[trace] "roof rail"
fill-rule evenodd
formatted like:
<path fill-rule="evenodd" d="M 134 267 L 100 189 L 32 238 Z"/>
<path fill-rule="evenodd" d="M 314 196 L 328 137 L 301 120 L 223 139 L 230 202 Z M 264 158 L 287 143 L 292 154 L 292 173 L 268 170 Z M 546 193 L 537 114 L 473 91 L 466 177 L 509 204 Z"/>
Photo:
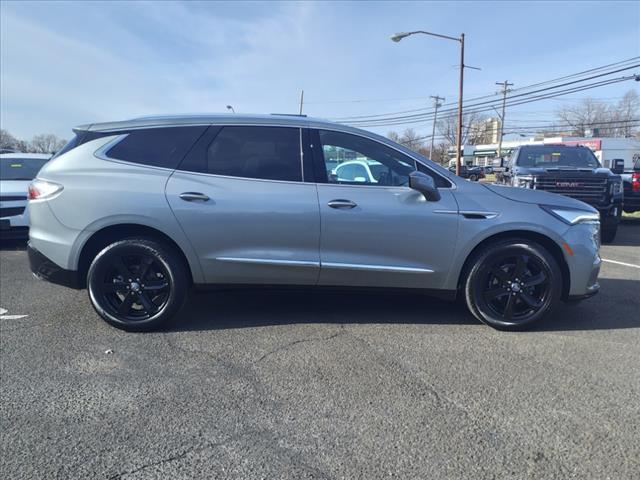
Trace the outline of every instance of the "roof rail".
<path fill-rule="evenodd" d="M 280 113 L 271 113 L 270 115 L 284 116 L 299 117 L 307 117 L 307 115 L 305 114 L 298 114 Z"/>

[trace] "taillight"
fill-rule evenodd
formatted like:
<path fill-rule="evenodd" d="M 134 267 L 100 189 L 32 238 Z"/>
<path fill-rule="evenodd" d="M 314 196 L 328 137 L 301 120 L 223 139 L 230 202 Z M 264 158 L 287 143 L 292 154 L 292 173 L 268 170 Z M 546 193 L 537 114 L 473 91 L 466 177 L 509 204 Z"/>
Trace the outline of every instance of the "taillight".
<path fill-rule="evenodd" d="M 38 200 L 49 199 L 63 190 L 63 186 L 59 184 L 52 182 L 42 180 L 38 179 L 34 179 L 28 188 L 28 200 Z"/>
<path fill-rule="evenodd" d="M 640 172 L 634 172 L 632 175 L 632 191 L 635 192 L 639 192 L 640 190 Z"/>

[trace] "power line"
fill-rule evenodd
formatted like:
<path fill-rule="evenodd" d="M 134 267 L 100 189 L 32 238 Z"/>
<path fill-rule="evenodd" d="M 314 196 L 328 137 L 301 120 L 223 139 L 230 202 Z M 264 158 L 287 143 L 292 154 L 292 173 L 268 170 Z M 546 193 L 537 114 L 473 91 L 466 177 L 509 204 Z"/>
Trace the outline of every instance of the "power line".
<path fill-rule="evenodd" d="M 600 74 L 583 79 L 565 83 L 551 87 L 547 87 L 529 92 L 510 96 L 512 100 L 516 98 L 533 96 L 534 94 L 557 89 L 597 78 L 614 73 L 618 73 L 628 69 L 640 66 L 640 64 L 637 64 L 632 67 L 628 67 L 604 74 Z M 368 120 L 363 120 L 351 122 L 343 122 L 353 125 L 363 123 L 371 123 L 389 121 L 400 120 L 412 118 L 423 118 L 428 113 L 420 113 L 422 114 L 417 114 Z M 492 100 L 490 101 L 478 102 L 467 106 L 467 108 L 477 107 L 485 105 L 493 106 L 497 104 L 497 100 Z M 609 81 L 614 79 L 606 79 L 588 85 L 595 85 L 600 82 L 604 84 Z M 620 77 L 618 78 L 634 79 L 634 75 L 627 77 Z M 452 111 L 455 109 L 451 108 L 444 111 Z"/>
<path fill-rule="evenodd" d="M 610 67 L 625 65 L 626 69 L 636 68 L 637 64 L 629 66 L 628 64 L 637 61 L 640 57 L 631 57 L 631 58 L 617 62 L 557 78 L 524 86 L 514 90 L 514 92 L 519 92 L 529 90 L 532 88 L 558 82 L 567 79 L 585 75 L 596 71 L 600 71 Z M 430 109 L 426 109 L 423 107 L 421 108 L 387 113 L 345 117 L 336 117 L 332 119 L 335 121 L 347 121 L 359 119 L 371 119 L 385 117 L 392 115 L 398 115 L 408 113 L 420 112 L 431 113 Z M 482 96 L 471 98 L 466 101 L 470 102 L 495 97 L 498 95 L 494 93 Z M 613 71 L 600 74 L 602 76 L 613 74 L 620 70 Z M 455 102 L 442 105 L 447 106 L 455 105 Z M 586 78 L 579 81 L 585 81 L 590 78 Z M 556 86 L 560 87 L 561 85 Z"/>
<path fill-rule="evenodd" d="M 572 87 L 556 92 L 551 92 L 539 95 L 532 95 L 531 98 L 521 98 L 514 101 L 508 101 L 506 106 L 512 106 L 521 105 L 547 99 L 551 99 L 560 96 L 618 83 L 636 79 L 634 75 L 612 79 L 603 80 L 586 85 L 576 86 Z M 400 125 L 417 123 L 425 119 L 429 114 L 425 114 L 404 116 L 387 119 L 372 120 L 368 121 L 348 122 L 349 125 L 363 127 Z M 481 113 L 493 110 L 494 105 L 486 105 L 486 101 L 477 104 L 468 106 L 466 112 L 469 113 Z M 451 114 L 456 109 L 448 109 L 441 112 Z M 516 96 L 511 96 L 511 100 Z M 479 108 L 470 108 L 476 106 Z"/>

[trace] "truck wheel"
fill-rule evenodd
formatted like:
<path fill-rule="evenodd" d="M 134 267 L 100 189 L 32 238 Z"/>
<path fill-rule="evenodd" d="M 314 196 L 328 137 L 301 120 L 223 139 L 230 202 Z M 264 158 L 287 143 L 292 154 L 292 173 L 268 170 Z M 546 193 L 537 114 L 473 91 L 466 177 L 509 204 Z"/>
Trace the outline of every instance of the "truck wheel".
<path fill-rule="evenodd" d="M 501 330 L 521 330 L 544 317 L 558 304 L 562 290 L 562 277 L 558 264 L 551 254 L 539 244 L 523 239 L 511 239 L 489 245 L 480 251 L 472 260 L 471 267 L 463 285 L 466 304 L 472 314 L 482 322 Z"/>
<path fill-rule="evenodd" d="M 187 296 L 189 282 L 186 268 L 180 257 L 171 249 L 150 238 L 129 238 L 109 245 L 99 252 L 89 267 L 87 286 L 90 299 L 95 310 L 105 321 L 118 328 L 130 331 L 146 331 L 157 329 L 177 313 L 184 303 Z"/>
<path fill-rule="evenodd" d="M 614 240 L 616 236 L 617 232 L 617 224 L 615 227 L 603 229 L 601 232 L 601 237 L 602 243 L 612 243 Z"/>
<path fill-rule="evenodd" d="M 469 176 L 469 180 L 473 182 L 478 180 L 477 176 L 474 174 L 473 174 Z"/>

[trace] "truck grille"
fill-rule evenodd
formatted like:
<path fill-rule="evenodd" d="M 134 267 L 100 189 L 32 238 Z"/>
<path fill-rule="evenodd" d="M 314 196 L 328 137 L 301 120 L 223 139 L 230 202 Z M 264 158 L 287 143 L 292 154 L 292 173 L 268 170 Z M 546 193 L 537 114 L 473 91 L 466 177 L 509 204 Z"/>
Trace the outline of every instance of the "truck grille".
<path fill-rule="evenodd" d="M 24 211 L 26 207 L 24 206 L 19 206 L 21 207 L 16 207 L 0 208 L 0 217 L 8 217 L 22 214 Z"/>
<path fill-rule="evenodd" d="M 589 204 L 599 204 L 606 202 L 607 188 L 607 178 L 587 178 L 565 177 L 559 178 L 537 177 L 535 180 L 535 189 L 542 190 L 571 197 Z"/>

